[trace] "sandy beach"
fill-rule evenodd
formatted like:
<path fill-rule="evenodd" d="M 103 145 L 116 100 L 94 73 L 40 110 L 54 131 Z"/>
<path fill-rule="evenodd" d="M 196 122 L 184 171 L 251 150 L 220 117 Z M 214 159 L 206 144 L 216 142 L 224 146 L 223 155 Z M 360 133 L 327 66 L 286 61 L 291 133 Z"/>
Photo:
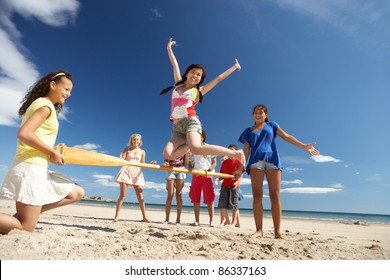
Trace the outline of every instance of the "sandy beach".
<path fill-rule="evenodd" d="M 183 213 L 180 225 L 160 223 L 166 218 L 163 211 L 148 210 L 148 215 L 152 222 L 148 223 L 140 222 L 141 216 L 139 209 L 122 208 L 121 220 L 113 222 L 115 208 L 81 204 L 74 204 L 42 214 L 36 230 L 32 233 L 15 230 L 6 235 L 0 235 L 0 260 L 174 260 L 390 260 L 390 224 L 360 224 L 289 219 L 282 219 L 282 228 L 287 240 L 274 239 L 271 219 L 265 219 L 264 228 L 265 236 L 261 239 L 248 237 L 254 230 L 253 217 L 241 217 L 241 228 L 213 227 L 208 226 L 208 215 L 202 214 L 200 227 L 193 227 L 189 225 L 194 219 L 192 212 Z M 14 200 L 0 200 L 0 212 L 15 214 Z M 170 214 L 173 220 L 176 216 L 175 210 Z M 214 221 L 220 222 L 217 214 Z"/>

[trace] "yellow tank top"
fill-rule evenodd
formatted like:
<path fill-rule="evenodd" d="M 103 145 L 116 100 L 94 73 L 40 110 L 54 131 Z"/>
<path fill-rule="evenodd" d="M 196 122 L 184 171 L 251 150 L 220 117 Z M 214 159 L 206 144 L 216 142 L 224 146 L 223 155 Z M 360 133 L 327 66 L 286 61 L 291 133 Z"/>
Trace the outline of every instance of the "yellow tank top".
<path fill-rule="evenodd" d="M 51 109 L 51 113 L 45 121 L 39 126 L 35 132 L 36 136 L 43 142 L 50 147 L 54 147 L 58 131 L 59 124 L 58 123 L 57 114 L 53 104 L 45 98 L 38 98 L 28 107 L 22 119 L 22 125 L 27 121 L 36 110 L 45 106 L 49 107 Z M 16 154 L 13 160 L 20 160 L 25 162 L 47 166 L 49 166 L 49 155 L 46 154 L 38 150 L 23 143 L 22 141 L 18 140 Z"/>

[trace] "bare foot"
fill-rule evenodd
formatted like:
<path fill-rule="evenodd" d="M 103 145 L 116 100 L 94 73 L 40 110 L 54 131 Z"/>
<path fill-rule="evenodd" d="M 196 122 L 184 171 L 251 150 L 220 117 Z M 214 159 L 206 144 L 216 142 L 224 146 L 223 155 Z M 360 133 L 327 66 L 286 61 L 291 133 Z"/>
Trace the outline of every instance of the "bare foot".
<path fill-rule="evenodd" d="M 231 222 L 230 221 L 226 221 L 226 220 L 220 224 L 221 229 L 222 227 L 231 225 Z"/>
<path fill-rule="evenodd" d="M 149 218 L 145 218 L 140 222 L 151 223 L 151 220 L 147 219 Z"/>
<path fill-rule="evenodd" d="M 275 235 L 275 239 L 281 239 L 285 240 L 287 238 L 280 232 L 275 232 L 274 235 Z"/>
<path fill-rule="evenodd" d="M 113 221 L 116 222 L 119 220 L 116 216 Z"/>
<path fill-rule="evenodd" d="M 190 226 L 199 226 L 199 223 L 197 222 L 193 222 L 195 223 L 191 223 Z"/>
<path fill-rule="evenodd" d="M 250 235 L 250 237 L 255 238 L 262 238 L 263 236 L 263 232 L 260 230 L 259 230 L 254 233 Z"/>

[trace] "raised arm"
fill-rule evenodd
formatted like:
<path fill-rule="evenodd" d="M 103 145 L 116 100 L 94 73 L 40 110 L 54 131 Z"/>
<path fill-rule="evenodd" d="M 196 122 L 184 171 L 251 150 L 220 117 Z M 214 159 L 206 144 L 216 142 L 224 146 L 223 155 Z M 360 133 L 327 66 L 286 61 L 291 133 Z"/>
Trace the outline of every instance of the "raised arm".
<path fill-rule="evenodd" d="M 204 95 L 212 89 L 220 82 L 226 78 L 232 73 L 236 70 L 240 70 L 241 68 L 241 67 L 237 59 L 235 59 L 235 61 L 234 65 L 218 76 L 210 82 L 200 88 L 200 90 L 202 93 Z"/>
<path fill-rule="evenodd" d="M 277 130 L 277 135 L 280 137 L 284 140 L 298 147 L 303 149 L 312 155 L 318 155 L 321 153 L 316 149 L 314 147 L 314 146 L 316 143 L 317 142 L 313 142 L 309 144 L 305 144 L 301 142 L 293 136 L 287 133 L 279 127 Z"/>
<path fill-rule="evenodd" d="M 172 46 L 176 44 L 176 41 L 173 41 L 171 37 L 167 45 L 167 49 L 169 58 L 171 62 L 173 68 L 173 72 L 175 84 L 176 83 L 180 81 L 181 81 L 181 76 L 179 66 L 176 58 L 173 52 L 172 47 Z"/>

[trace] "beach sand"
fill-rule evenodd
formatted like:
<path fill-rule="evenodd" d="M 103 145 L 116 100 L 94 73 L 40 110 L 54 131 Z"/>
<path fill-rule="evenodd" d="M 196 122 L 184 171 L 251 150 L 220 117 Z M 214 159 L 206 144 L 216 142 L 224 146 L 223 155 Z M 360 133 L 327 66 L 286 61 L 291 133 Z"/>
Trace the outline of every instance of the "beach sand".
<path fill-rule="evenodd" d="M 121 220 L 114 222 L 113 218 L 115 211 L 114 206 L 108 207 L 80 204 L 74 204 L 47 212 L 42 214 L 36 229 L 33 233 L 15 230 L 6 235 L 0 235 L 0 260 L 175 260 L 390 260 L 390 225 L 380 224 L 362 225 L 308 220 L 282 219 L 282 228 L 287 240 L 274 239 L 271 218 L 264 218 L 264 239 L 250 238 L 249 235 L 254 232 L 254 222 L 252 217 L 241 217 L 241 228 L 221 228 L 208 226 L 208 214 L 201 214 L 201 226 L 192 228 L 189 224 L 195 220 L 192 212 L 183 212 L 180 225 L 160 223 L 165 219 L 165 212 L 148 209 L 148 216 L 154 222 L 150 223 L 140 222 L 141 214 L 139 209 L 122 208 Z M 14 200 L 0 200 L 0 213 L 15 214 Z M 173 209 L 170 219 L 175 220 L 177 212 Z M 219 223 L 219 214 L 214 220 Z"/>

